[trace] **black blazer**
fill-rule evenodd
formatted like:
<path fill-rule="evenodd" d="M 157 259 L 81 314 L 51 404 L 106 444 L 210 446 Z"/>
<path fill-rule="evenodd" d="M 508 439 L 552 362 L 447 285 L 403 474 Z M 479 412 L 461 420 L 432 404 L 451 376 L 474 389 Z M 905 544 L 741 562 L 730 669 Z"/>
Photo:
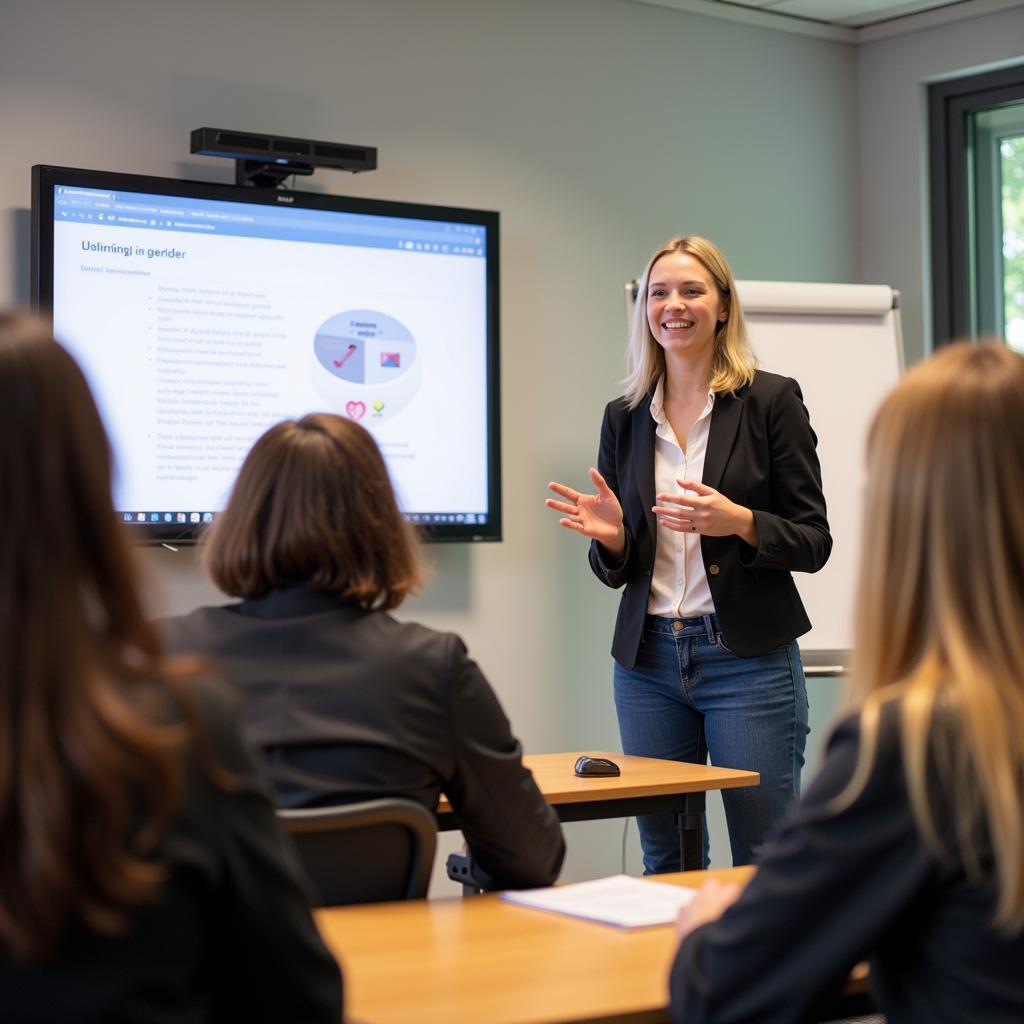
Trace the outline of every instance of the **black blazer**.
<path fill-rule="evenodd" d="M 719 394 L 715 396 L 702 481 L 754 513 L 759 543 L 755 549 L 737 537 L 701 537 L 701 548 L 710 588 L 726 646 L 742 658 L 763 654 L 807 632 L 811 626 L 791 576 L 792 571 L 816 572 L 827 562 L 832 544 L 827 519 L 814 433 L 796 380 L 757 370 L 754 381 L 733 395 Z M 643 629 L 655 559 L 656 536 L 654 460 L 656 426 L 647 399 L 630 412 L 620 397 L 605 408 L 597 466 L 623 506 L 626 546 L 622 560 L 614 564 L 601 544 L 591 542 L 590 564 L 597 577 L 613 589 L 625 585 L 614 633 L 612 655 L 626 669 L 634 668 Z"/>
<path fill-rule="evenodd" d="M 237 1021 L 275 1023 L 283 1021 L 335 1024 L 342 1018 L 342 991 L 337 963 L 324 946 L 310 914 L 294 849 L 281 831 L 255 759 L 240 735 L 238 698 L 224 683 L 199 680 L 184 683 L 200 720 L 206 754 L 228 771 L 233 782 L 227 789 L 213 783 L 193 748 L 184 751 L 184 789 L 178 813 L 158 846 L 158 857 L 167 865 L 168 879 L 157 900 L 132 912 L 125 933 L 101 937 L 81 925 L 70 926 L 53 953 L 42 961 L 16 963 L 0 949 L 0 1021 L 22 1024 L 226 1024 Z"/>
<path fill-rule="evenodd" d="M 1024 1020 L 1024 931 L 1010 937 L 993 927 L 994 899 L 991 858 L 983 855 L 988 878 L 979 884 L 968 879 L 956 841 L 955 820 L 962 809 L 949 805 L 936 807 L 937 826 L 949 856 L 936 857 L 915 826 L 905 785 L 898 702 L 884 707 L 876 759 L 865 789 L 853 803 L 837 813 L 832 806 L 852 777 L 861 742 L 857 716 L 842 722 L 831 739 L 819 774 L 758 856 L 756 874 L 738 901 L 717 921 L 696 929 L 683 941 L 670 973 L 671 1020 L 680 1024 L 784 1024 L 832 1018 L 821 1015 L 858 960 L 869 959 L 871 986 L 890 1024 L 1007 1024 Z M 944 788 L 935 780 L 928 790 L 941 798 Z"/>
<path fill-rule="evenodd" d="M 560 823 L 521 761 L 521 749 L 493 690 L 457 636 L 398 621 L 385 612 L 367 611 L 332 594 L 297 587 L 273 591 L 258 599 L 220 607 L 208 607 L 161 623 L 168 648 L 177 653 L 196 652 L 208 655 L 244 694 L 244 730 L 261 753 L 267 775 L 283 807 L 327 806 L 397 795 L 413 799 L 434 810 L 443 790 L 466 839 L 479 877 L 490 888 L 548 885 L 556 879 L 565 852 Z"/>

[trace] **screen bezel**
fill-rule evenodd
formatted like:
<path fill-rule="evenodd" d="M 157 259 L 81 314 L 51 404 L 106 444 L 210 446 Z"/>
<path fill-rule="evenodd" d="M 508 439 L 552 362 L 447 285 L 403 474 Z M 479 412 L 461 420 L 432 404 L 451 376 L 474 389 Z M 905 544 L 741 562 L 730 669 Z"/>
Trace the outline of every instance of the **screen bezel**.
<path fill-rule="evenodd" d="M 54 265 L 54 185 L 161 194 L 179 197 L 248 203 L 278 208 L 299 208 L 479 225 L 486 228 L 486 381 L 487 395 L 488 523 L 482 524 L 451 522 L 414 524 L 426 541 L 441 542 L 502 541 L 502 509 L 500 419 L 500 334 L 499 213 L 491 211 L 277 189 L 251 187 L 39 164 L 32 168 L 31 263 L 31 296 L 35 309 L 52 316 Z M 193 544 L 201 534 L 203 524 L 122 523 L 134 539 L 142 543 Z"/>

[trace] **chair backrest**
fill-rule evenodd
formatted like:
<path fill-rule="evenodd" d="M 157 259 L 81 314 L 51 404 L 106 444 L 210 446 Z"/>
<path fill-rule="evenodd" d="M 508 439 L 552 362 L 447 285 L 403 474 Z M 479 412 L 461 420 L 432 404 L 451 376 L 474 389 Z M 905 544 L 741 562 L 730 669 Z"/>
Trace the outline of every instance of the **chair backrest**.
<path fill-rule="evenodd" d="M 291 833 L 312 886 L 315 907 L 426 897 L 436 848 L 436 818 L 420 803 L 405 798 L 387 798 L 345 805 L 303 809 L 279 809 L 278 815 L 287 831 Z"/>

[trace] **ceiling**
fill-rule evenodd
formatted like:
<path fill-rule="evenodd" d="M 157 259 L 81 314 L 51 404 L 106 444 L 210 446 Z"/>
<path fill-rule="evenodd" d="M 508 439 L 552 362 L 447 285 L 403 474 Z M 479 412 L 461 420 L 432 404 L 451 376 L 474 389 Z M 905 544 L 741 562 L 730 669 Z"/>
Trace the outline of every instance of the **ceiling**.
<path fill-rule="evenodd" d="M 969 18 L 1010 7 L 1024 7 L 1024 0 L 632 0 L 638 3 L 669 8 L 756 25 L 782 31 L 857 44 L 928 27 L 932 25 Z"/>
<path fill-rule="evenodd" d="M 912 14 L 943 7 L 958 6 L 962 0 L 714 0 L 714 2 L 751 8 L 851 28 L 859 28 Z"/>

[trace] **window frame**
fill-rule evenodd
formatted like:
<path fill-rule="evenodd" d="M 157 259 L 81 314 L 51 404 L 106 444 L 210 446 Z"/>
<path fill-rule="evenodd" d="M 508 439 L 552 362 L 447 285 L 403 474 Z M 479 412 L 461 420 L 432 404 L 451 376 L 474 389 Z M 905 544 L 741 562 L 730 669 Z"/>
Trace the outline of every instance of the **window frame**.
<path fill-rule="evenodd" d="M 969 164 L 969 155 L 974 143 L 972 114 L 992 108 L 1024 101 L 1024 63 L 980 74 L 934 83 L 928 87 L 928 144 L 930 191 L 932 347 L 938 348 L 957 339 L 977 334 L 973 294 L 975 286 L 975 254 L 970 247 L 973 212 L 969 187 L 973 170 Z"/>

